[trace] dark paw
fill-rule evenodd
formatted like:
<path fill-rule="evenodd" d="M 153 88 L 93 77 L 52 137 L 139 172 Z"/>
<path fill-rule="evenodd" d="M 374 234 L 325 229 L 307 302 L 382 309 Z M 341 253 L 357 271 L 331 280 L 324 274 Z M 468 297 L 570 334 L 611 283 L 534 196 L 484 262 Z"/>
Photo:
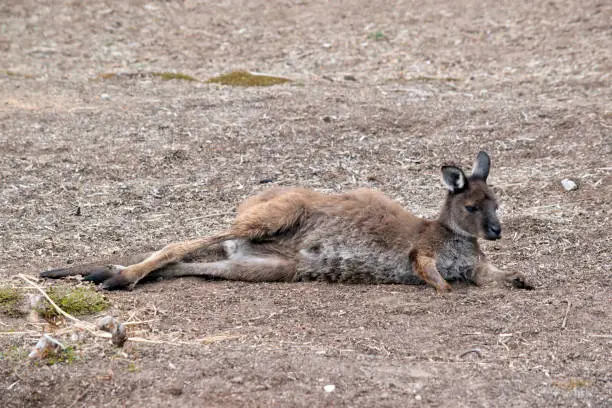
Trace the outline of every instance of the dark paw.
<path fill-rule="evenodd" d="M 131 281 L 121 274 L 117 274 L 107 279 L 102 283 L 101 288 L 107 290 L 118 290 L 123 289 L 132 290 L 134 286 L 134 282 Z"/>
<path fill-rule="evenodd" d="M 98 284 L 103 282 L 118 274 L 120 272 L 112 266 L 106 266 L 104 267 L 100 267 L 89 271 L 83 276 L 83 280 L 91 282 Z"/>

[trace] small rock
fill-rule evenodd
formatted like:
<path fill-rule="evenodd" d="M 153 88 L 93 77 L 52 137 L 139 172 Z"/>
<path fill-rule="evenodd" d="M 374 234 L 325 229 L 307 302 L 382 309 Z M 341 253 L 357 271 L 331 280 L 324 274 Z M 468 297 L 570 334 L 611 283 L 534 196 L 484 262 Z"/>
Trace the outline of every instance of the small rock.
<path fill-rule="evenodd" d="M 178 385 L 180 386 L 171 386 L 167 388 L 167 392 L 171 395 L 175 396 L 179 396 L 183 394 L 183 391 L 182 386 Z"/>
<path fill-rule="evenodd" d="M 82 329 L 78 329 L 71 333 L 70 338 L 71 342 L 76 343 L 81 342 L 87 337 L 87 333 Z"/>
<path fill-rule="evenodd" d="M 561 183 L 563 187 L 566 191 L 573 191 L 578 189 L 578 187 L 576 183 L 573 180 L 569 179 L 563 179 L 561 182 Z"/>
<path fill-rule="evenodd" d="M 421 401 L 422 399 L 421 395 L 417 395 L 419 394 L 415 395 L 415 398 L 417 401 Z"/>
<path fill-rule="evenodd" d="M 357 81 L 357 78 L 355 76 L 351 75 L 345 75 L 343 78 L 344 80 L 349 81 Z"/>
<path fill-rule="evenodd" d="M 332 384 L 328 384 L 323 387 L 325 391 L 326 392 L 330 393 L 334 391 L 336 387 Z"/>
<path fill-rule="evenodd" d="M 153 198 L 158 198 L 156 199 L 162 198 L 162 193 L 160 189 L 158 188 L 152 188 L 150 192 Z"/>
<path fill-rule="evenodd" d="M 230 379 L 230 382 L 236 384 L 243 384 L 244 382 L 244 378 L 240 376 L 237 376 Z"/>
<path fill-rule="evenodd" d="M 100 98 L 103 100 L 108 100 L 110 99 L 110 95 L 105 93 L 104 93 L 100 95 Z"/>
<path fill-rule="evenodd" d="M 48 334 L 44 334 L 37 343 L 33 349 L 28 356 L 29 359 L 43 359 L 49 355 L 49 354 L 54 353 L 60 350 L 64 350 L 65 346 L 57 340 L 53 338 Z"/>
<path fill-rule="evenodd" d="M 333 119 L 329 116 L 325 116 L 321 119 L 326 123 L 330 123 L 332 120 Z"/>
<path fill-rule="evenodd" d="M 332 47 L 332 44 L 330 43 L 323 43 L 322 46 L 323 48 L 328 49 Z"/>
<path fill-rule="evenodd" d="M 106 331 L 111 333 L 111 340 L 114 345 L 118 347 L 122 347 L 128 338 L 125 326 L 110 316 L 105 316 L 97 322 L 97 328 L 101 330 Z"/>

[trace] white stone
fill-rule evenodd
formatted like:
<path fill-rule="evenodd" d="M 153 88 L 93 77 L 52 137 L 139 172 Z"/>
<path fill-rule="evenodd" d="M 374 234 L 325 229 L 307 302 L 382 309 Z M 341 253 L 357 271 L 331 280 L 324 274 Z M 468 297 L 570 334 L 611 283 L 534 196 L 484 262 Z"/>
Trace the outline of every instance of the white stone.
<path fill-rule="evenodd" d="M 570 191 L 577 190 L 578 188 L 577 184 L 572 180 L 570 179 L 563 179 L 561 182 L 561 183 L 563 187 L 566 191 Z"/>
<path fill-rule="evenodd" d="M 336 387 L 332 384 L 328 384 L 323 387 L 325 391 L 329 393 L 334 391 Z"/>

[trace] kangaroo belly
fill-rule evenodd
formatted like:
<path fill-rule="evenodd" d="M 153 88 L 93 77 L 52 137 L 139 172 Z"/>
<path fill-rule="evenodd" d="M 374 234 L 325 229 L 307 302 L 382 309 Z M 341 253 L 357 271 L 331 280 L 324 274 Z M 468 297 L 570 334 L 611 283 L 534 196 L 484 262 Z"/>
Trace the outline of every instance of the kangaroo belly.
<path fill-rule="evenodd" d="M 297 265 L 297 279 L 303 281 L 317 280 L 321 281 L 345 283 L 386 283 L 419 284 L 423 282 L 412 273 L 410 263 L 407 257 L 400 257 L 396 254 L 372 251 L 372 247 L 362 251 L 356 247 L 342 249 L 325 247 L 300 250 Z"/>

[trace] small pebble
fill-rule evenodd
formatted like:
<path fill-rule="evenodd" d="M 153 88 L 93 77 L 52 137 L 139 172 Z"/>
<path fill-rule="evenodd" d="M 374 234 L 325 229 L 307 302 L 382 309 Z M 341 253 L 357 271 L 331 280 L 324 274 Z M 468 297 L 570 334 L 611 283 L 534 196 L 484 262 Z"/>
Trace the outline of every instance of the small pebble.
<path fill-rule="evenodd" d="M 157 188 L 152 188 L 150 192 L 153 197 L 156 198 L 162 198 L 162 192 Z"/>
<path fill-rule="evenodd" d="M 108 100 L 110 99 L 110 95 L 105 93 L 104 93 L 100 95 L 100 98 L 103 100 Z"/>
<path fill-rule="evenodd" d="M 325 391 L 326 392 L 330 393 L 334 391 L 336 387 L 332 384 L 328 384 L 323 387 Z"/>
<path fill-rule="evenodd" d="M 110 332 L 112 336 L 111 340 L 114 345 L 118 347 L 122 347 L 128 338 L 125 326 L 110 316 L 106 316 L 98 321 L 97 328 L 104 331 Z"/>
<path fill-rule="evenodd" d="M 349 81 L 357 81 L 356 77 L 352 75 L 345 75 L 343 78 L 344 80 Z"/>
<path fill-rule="evenodd" d="M 563 187 L 566 191 L 573 191 L 578 189 L 578 187 L 576 183 L 573 180 L 569 179 L 563 179 L 561 182 L 561 183 Z"/>
<path fill-rule="evenodd" d="M 171 386 L 167 388 L 167 392 L 172 395 L 175 396 L 179 396 L 183 394 L 183 391 L 182 386 L 178 385 L 180 386 Z"/>
<path fill-rule="evenodd" d="M 48 355 L 57 351 L 65 349 L 65 346 L 61 343 L 47 334 L 44 334 L 37 343 L 36 345 L 28 356 L 29 359 L 42 359 L 48 356 Z"/>
<path fill-rule="evenodd" d="M 87 334 L 84 330 L 80 329 L 78 329 L 71 333 L 70 338 L 71 342 L 75 343 L 80 342 L 81 342 L 86 338 Z"/>

